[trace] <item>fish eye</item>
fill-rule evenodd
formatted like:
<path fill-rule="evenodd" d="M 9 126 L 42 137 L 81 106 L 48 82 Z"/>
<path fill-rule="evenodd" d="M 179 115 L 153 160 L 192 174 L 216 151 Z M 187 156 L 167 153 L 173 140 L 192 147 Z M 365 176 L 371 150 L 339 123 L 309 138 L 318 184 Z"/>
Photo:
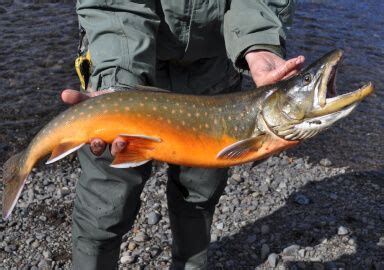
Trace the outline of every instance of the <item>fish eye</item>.
<path fill-rule="evenodd" d="M 311 74 L 307 73 L 308 74 L 304 74 L 303 79 L 303 81 L 304 85 L 308 85 L 312 80 L 312 78 Z"/>

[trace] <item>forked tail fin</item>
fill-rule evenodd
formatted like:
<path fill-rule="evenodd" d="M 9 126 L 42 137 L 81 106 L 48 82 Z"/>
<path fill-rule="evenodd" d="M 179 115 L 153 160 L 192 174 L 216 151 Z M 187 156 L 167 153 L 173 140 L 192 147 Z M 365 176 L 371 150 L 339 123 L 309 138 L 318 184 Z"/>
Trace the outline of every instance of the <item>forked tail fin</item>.
<path fill-rule="evenodd" d="M 25 167 L 25 163 L 26 157 L 24 150 L 8 159 L 5 163 L 3 167 L 3 176 L 4 188 L 2 202 L 2 213 L 3 219 L 7 219 L 10 215 L 20 195 L 29 173 Z"/>

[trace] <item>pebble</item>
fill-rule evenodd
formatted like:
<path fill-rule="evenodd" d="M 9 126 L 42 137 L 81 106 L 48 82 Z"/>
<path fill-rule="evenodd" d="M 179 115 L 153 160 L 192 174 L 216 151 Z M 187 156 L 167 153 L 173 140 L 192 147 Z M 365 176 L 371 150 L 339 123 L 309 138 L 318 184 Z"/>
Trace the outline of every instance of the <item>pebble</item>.
<path fill-rule="evenodd" d="M 321 159 L 319 163 L 321 163 L 319 164 L 325 167 L 328 167 L 332 165 L 332 162 L 327 158 L 323 158 L 325 159 Z"/>
<path fill-rule="evenodd" d="M 270 248 L 268 244 L 262 244 L 261 249 L 261 260 L 264 261 L 267 257 L 270 252 Z"/>
<path fill-rule="evenodd" d="M 248 236 L 246 240 L 247 243 L 252 243 L 256 241 L 257 240 L 257 236 L 253 234 L 253 235 Z"/>
<path fill-rule="evenodd" d="M 120 262 L 123 264 L 130 264 L 136 261 L 134 260 L 137 259 L 133 256 L 129 255 L 125 255 L 121 257 Z"/>
<path fill-rule="evenodd" d="M 306 251 L 305 249 L 300 249 L 298 252 L 299 256 L 301 257 L 305 257 Z"/>
<path fill-rule="evenodd" d="M 130 250 L 131 251 L 135 249 L 137 245 L 135 242 L 129 242 L 128 246 L 128 250 Z"/>
<path fill-rule="evenodd" d="M 224 226 L 224 223 L 221 222 L 216 224 L 216 228 L 219 230 L 223 230 Z"/>
<path fill-rule="evenodd" d="M 63 187 L 60 189 L 60 193 L 61 197 L 64 197 L 68 195 L 69 193 L 70 195 L 70 189 L 67 187 Z"/>
<path fill-rule="evenodd" d="M 313 269 L 316 270 L 324 270 L 325 268 L 325 267 L 322 263 L 316 262 L 314 263 L 313 264 Z"/>
<path fill-rule="evenodd" d="M 39 265 L 37 265 L 39 270 L 49 270 L 51 269 L 51 265 L 52 265 L 51 261 L 50 261 L 43 259 L 37 264 Z"/>
<path fill-rule="evenodd" d="M 159 213 L 155 212 L 150 212 L 147 216 L 147 222 L 149 225 L 153 225 L 157 224 L 160 220 L 161 219 L 161 215 Z"/>
<path fill-rule="evenodd" d="M 295 245 L 291 245 L 283 249 L 283 255 L 289 256 L 293 256 L 297 253 L 300 248 L 300 247 L 301 246 L 293 244 Z"/>
<path fill-rule="evenodd" d="M 297 194 L 296 196 L 295 194 L 294 200 L 297 204 L 302 205 L 306 205 L 310 204 L 310 200 L 306 195 L 302 194 Z"/>
<path fill-rule="evenodd" d="M 338 229 L 337 234 L 338 232 L 338 235 L 344 236 L 342 235 L 347 235 L 349 232 L 348 228 L 347 228 L 343 226 L 339 226 Z"/>
<path fill-rule="evenodd" d="M 270 228 L 269 225 L 265 224 L 264 223 L 261 227 L 261 234 L 264 234 L 262 235 L 267 234 L 270 232 Z"/>
<path fill-rule="evenodd" d="M 243 180 L 240 174 L 236 173 L 233 173 L 231 178 L 237 182 L 239 183 L 243 182 Z"/>
<path fill-rule="evenodd" d="M 269 254 L 268 259 L 267 258 L 269 266 L 273 268 L 275 268 L 277 265 L 278 259 L 278 255 L 274 253 L 270 253 L 272 254 Z"/>
<path fill-rule="evenodd" d="M 140 233 L 137 233 L 135 237 L 133 239 L 134 241 L 139 242 L 143 242 L 147 240 L 148 240 L 148 236 L 143 232 L 138 232 Z"/>

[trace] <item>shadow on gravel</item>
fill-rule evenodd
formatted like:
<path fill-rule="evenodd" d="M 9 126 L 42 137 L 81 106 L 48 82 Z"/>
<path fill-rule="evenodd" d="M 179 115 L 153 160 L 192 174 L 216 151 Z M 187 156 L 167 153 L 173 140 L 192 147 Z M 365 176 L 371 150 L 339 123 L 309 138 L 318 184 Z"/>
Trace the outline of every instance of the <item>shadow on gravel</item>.
<path fill-rule="evenodd" d="M 350 269 L 384 269 L 384 170 L 345 174 L 325 179 L 319 182 L 311 182 L 289 197 L 285 205 L 270 215 L 261 218 L 252 224 L 246 225 L 237 234 L 220 239 L 211 245 L 211 251 L 214 258 L 212 268 L 221 269 L 230 269 L 231 259 L 235 258 L 240 264 L 242 256 L 247 262 L 247 267 L 251 257 L 254 264 L 248 266 L 272 269 L 265 258 L 261 259 L 261 244 L 268 245 L 269 249 L 267 254 L 274 253 L 278 254 L 278 260 L 290 269 Z M 295 202 L 295 198 L 299 193 L 310 199 L 310 204 L 302 205 Z M 217 264 L 218 261 L 225 262 L 224 265 Z M 340 231 L 340 226 L 345 227 Z"/>

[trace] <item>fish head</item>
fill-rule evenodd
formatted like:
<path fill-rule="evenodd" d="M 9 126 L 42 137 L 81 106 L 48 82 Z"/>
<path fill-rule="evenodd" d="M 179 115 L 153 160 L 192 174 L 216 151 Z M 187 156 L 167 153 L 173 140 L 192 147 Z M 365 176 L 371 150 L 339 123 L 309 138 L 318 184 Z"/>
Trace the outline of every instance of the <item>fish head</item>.
<path fill-rule="evenodd" d="M 343 55 L 343 51 L 338 49 L 328 53 L 291 78 L 281 82 L 275 85 L 275 90 L 270 92 L 264 101 L 262 112 L 265 122 L 271 131 L 280 137 L 287 140 L 302 140 L 312 137 L 327 128 L 340 119 L 348 115 L 354 110 L 358 103 L 374 91 L 373 83 L 369 83 L 355 91 L 342 95 L 336 96 L 336 89 L 335 84 L 336 72 Z"/>

